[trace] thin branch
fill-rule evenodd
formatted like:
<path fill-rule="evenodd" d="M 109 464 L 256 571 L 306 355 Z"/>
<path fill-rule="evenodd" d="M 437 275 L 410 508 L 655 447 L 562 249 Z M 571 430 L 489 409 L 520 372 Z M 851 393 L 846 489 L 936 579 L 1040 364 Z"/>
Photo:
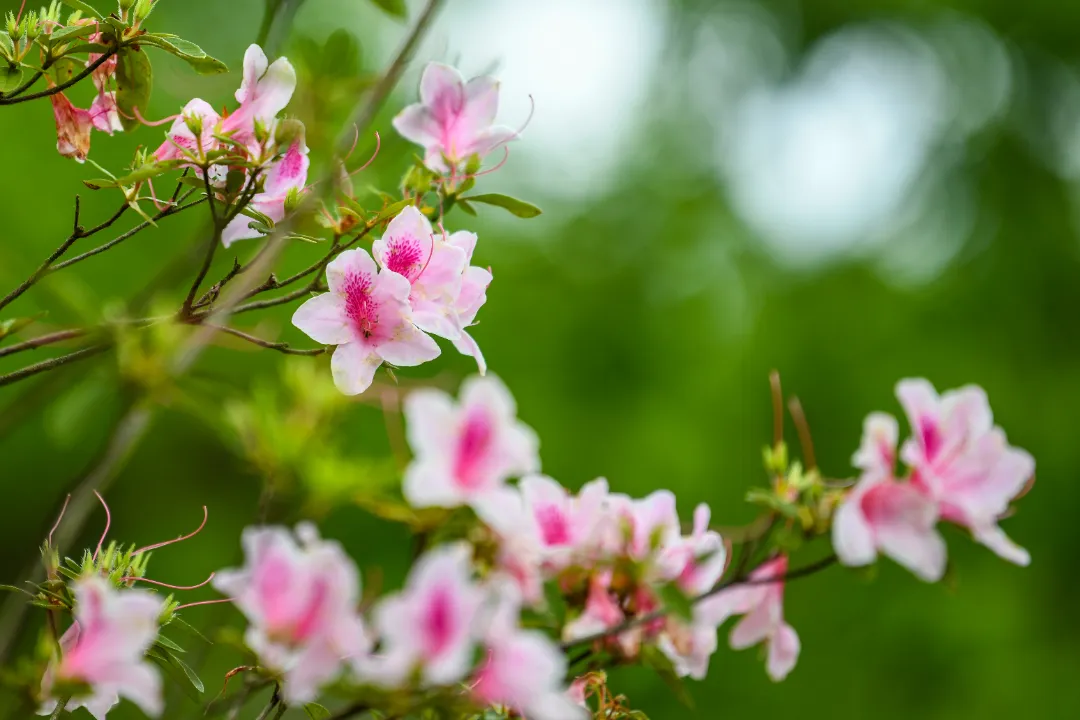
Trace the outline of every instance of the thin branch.
<path fill-rule="evenodd" d="M 186 318 L 192 315 L 192 306 L 199 288 L 208 273 L 213 261 L 217 248 L 221 244 L 223 229 L 227 223 L 218 217 L 213 198 L 213 191 L 209 182 L 209 171 L 204 169 L 203 174 L 204 185 L 209 205 L 210 213 L 214 228 L 207 247 L 201 267 L 193 282 L 184 301 L 179 317 Z"/>
<path fill-rule="evenodd" d="M 34 364 L 4 375 L 0 375 L 0 387 L 6 386 L 40 373 L 45 372 L 66 364 L 94 356 L 110 348 L 112 344 L 98 344 L 71 353 Z"/>
<path fill-rule="evenodd" d="M 312 356 L 324 354 L 327 350 L 325 347 L 310 349 L 294 349 L 286 342 L 273 342 L 262 339 L 231 327 L 208 323 L 204 323 L 205 326 L 234 336 L 261 347 L 276 350 L 285 354 L 295 355 Z"/>
<path fill-rule="evenodd" d="M 29 350 L 86 335 L 87 331 L 83 329 L 71 329 L 40 336 L 5 348 L 0 348 L 0 357 L 4 357 L 8 355 L 14 354 L 25 350 Z"/>
<path fill-rule="evenodd" d="M 720 583 L 709 590 L 691 599 L 691 604 L 696 604 L 725 590 L 735 586 L 755 586 L 786 582 L 814 574 L 834 564 L 838 559 L 836 555 L 831 555 L 804 567 L 777 576 L 754 579 L 738 576 L 728 581 Z M 617 636 L 630 629 L 665 617 L 670 611 L 664 608 L 631 618 L 609 629 L 562 643 L 561 647 L 564 650 Z"/>
<path fill-rule="evenodd" d="M 10 105 L 46 97 L 62 92 L 88 77 L 99 67 L 111 58 L 121 48 L 113 47 L 101 55 L 81 72 L 69 80 L 40 92 L 24 95 L 20 94 L 25 91 L 25 87 L 17 88 L 10 96 L 0 97 L 0 105 Z M 38 77 L 32 77 L 31 81 L 36 81 Z"/>

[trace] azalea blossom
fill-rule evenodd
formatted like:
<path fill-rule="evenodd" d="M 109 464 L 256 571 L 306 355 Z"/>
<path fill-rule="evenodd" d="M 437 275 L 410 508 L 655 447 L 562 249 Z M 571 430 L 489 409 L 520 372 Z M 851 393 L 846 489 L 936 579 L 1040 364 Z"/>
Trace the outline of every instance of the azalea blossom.
<path fill-rule="evenodd" d="M 297 527 L 295 536 L 286 529 L 278 527 L 249 527 L 242 535 L 246 564 L 240 569 L 221 571 L 213 580 L 214 587 L 229 596 L 251 623 L 245 634 L 245 642 L 258 656 L 262 665 L 282 675 L 282 696 L 290 704 L 314 701 L 321 687 L 339 677 L 345 662 L 358 666 L 371 645 L 357 610 L 359 599 L 359 577 L 355 566 L 337 542 L 321 540 L 314 526 L 305 522 Z"/>
<path fill-rule="evenodd" d="M 462 680 L 472 668 L 476 618 L 485 597 L 484 591 L 472 581 L 471 548 L 462 542 L 433 549 L 421 557 L 411 570 L 404 590 L 381 601 L 375 610 L 374 623 L 381 641 L 379 653 L 372 658 L 364 674 L 386 687 L 401 687 L 416 671 L 425 686 L 448 685 Z"/>
<path fill-rule="evenodd" d="M 271 166 L 264 183 L 263 191 L 254 195 L 248 206 L 266 216 L 276 223 L 280 222 L 286 217 L 286 202 L 291 192 L 300 192 L 306 184 L 309 165 L 308 151 L 302 132 L 291 144 L 283 156 Z M 236 240 L 260 237 L 259 231 L 250 227 L 251 218 L 241 213 L 234 218 L 222 231 L 222 242 L 225 247 L 229 247 Z"/>
<path fill-rule="evenodd" d="M 295 311 L 291 323 L 317 342 L 337 346 L 332 358 L 331 369 L 335 384 L 345 395 L 358 395 L 370 387 L 376 370 L 384 361 L 396 366 L 414 366 L 437 358 L 441 351 L 434 340 L 414 325 L 408 300 L 411 288 L 406 277 L 389 270 L 380 271 L 365 249 L 357 248 L 343 252 L 327 266 L 326 273 L 329 291 L 308 300 Z"/>
<path fill-rule="evenodd" d="M 934 582 L 942 578 L 946 563 L 946 549 L 944 541 L 935 528 L 938 518 L 938 505 L 921 487 L 913 483 L 897 481 L 893 476 L 898 432 L 896 420 L 887 414 L 874 413 L 865 421 L 862 445 L 853 458 L 853 464 L 863 469 L 863 475 L 836 512 L 833 522 L 833 544 L 840 560 L 844 565 L 857 566 L 873 563 L 879 551 L 891 557 L 926 581 Z"/>
<path fill-rule="evenodd" d="M 116 99 L 116 90 L 109 90 L 110 81 L 115 77 L 118 60 L 118 56 L 114 54 L 95 68 L 91 75 L 92 80 L 97 90 L 97 94 L 90 108 L 91 119 L 95 128 L 109 134 L 123 130 Z M 100 59 L 100 54 L 94 53 L 88 53 L 86 63 L 88 67 Z M 102 42 L 102 33 L 94 33 L 87 37 L 87 42 L 94 43 Z"/>
<path fill-rule="evenodd" d="M 457 70 L 444 64 L 432 62 L 425 67 L 420 82 L 420 102 L 407 107 L 393 119 L 394 128 L 406 139 L 422 146 L 425 151 L 425 165 L 437 172 L 450 172 L 474 154 L 482 157 L 516 137 L 517 133 L 510 128 L 493 125 L 498 106 L 499 83 L 491 77 L 480 76 L 466 82 Z"/>
<path fill-rule="evenodd" d="M 93 119 L 89 111 L 78 108 L 61 92 L 49 96 L 53 109 L 57 135 L 57 150 L 61 156 L 72 158 L 81 163 L 87 158 L 90 146 L 90 136 L 93 125 Z"/>
<path fill-rule="evenodd" d="M 409 204 L 388 225 L 382 237 L 373 242 L 372 254 L 381 267 L 404 276 L 412 284 L 409 298 L 414 323 L 425 331 L 454 341 L 460 334 L 460 326 L 457 314 L 456 303 L 462 287 L 462 274 L 468 262 L 464 250 L 446 241 L 434 232 L 430 222 L 415 206 Z"/>
<path fill-rule="evenodd" d="M 109 710 L 123 698 L 130 700 L 148 715 L 155 717 L 162 713 L 161 679 L 157 669 L 144 656 L 156 639 L 159 629 L 159 618 L 164 609 L 164 601 L 154 593 L 142 590 L 118 590 L 102 576 L 83 576 L 74 582 L 75 599 L 74 622 L 60 639 L 61 658 L 50 663 L 42 682 L 43 703 L 38 714 L 50 715 L 56 707 L 59 687 L 80 688 L 67 704 L 68 711 L 84 706 L 97 720 L 104 720 Z"/>
<path fill-rule="evenodd" d="M 749 576 L 749 580 L 758 584 L 744 584 L 731 587 L 699 603 L 695 617 L 697 621 L 717 627 L 732 615 L 743 615 L 742 619 L 732 630 L 729 641 L 732 648 L 738 650 L 763 642 L 768 645 L 767 672 L 774 681 L 783 680 L 795 666 L 800 650 L 799 638 L 794 629 L 784 621 L 783 612 L 784 581 L 762 582 L 782 576 L 787 572 L 788 560 L 786 555 L 780 555 L 758 567 Z"/>
<path fill-rule="evenodd" d="M 426 389 L 413 392 L 405 400 L 404 411 L 407 422 L 407 437 L 415 456 L 405 473 L 403 489 L 406 498 L 414 507 L 476 505 L 502 489 L 507 479 L 537 471 L 539 467 L 538 440 L 534 432 L 517 418 L 514 399 L 501 381 L 492 376 L 470 378 L 463 384 L 458 404 L 442 391 Z"/>
<path fill-rule="evenodd" d="M 589 715 L 580 705 L 571 699 L 563 682 L 567 667 L 565 658 L 557 646 L 544 634 L 538 631 L 521 629 L 518 624 L 520 600 L 512 586 L 500 585 L 495 587 L 496 603 L 483 634 L 487 656 L 471 684 L 473 694 L 484 703 L 508 707 L 531 720 L 567 720 L 584 719 Z"/>
<path fill-rule="evenodd" d="M 476 315 L 487 299 L 486 292 L 494 277 L 490 270 L 470 264 L 477 241 L 477 237 L 473 232 L 459 231 L 452 234 L 448 240 L 449 244 L 459 248 L 464 252 L 466 265 L 461 280 L 460 288 L 454 303 L 454 309 L 457 319 L 459 333 L 453 340 L 456 349 L 461 353 L 472 357 L 477 361 L 479 374 L 485 375 L 487 366 L 479 345 L 465 329 L 475 324 Z"/>
<path fill-rule="evenodd" d="M 1034 474 L 1035 460 L 1025 451 L 1008 445 L 1004 431 L 995 425 L 985 392 L 980 387 L 970 386 L 938 395 L 930 383 L 922 379 L 907 379 L 898 383 L 896 393 L 908 416 L 914 435 L 901 447 L 901 457 L 912 469 L 912 482 L 927 492 L 939 505 L 941 517 L 970 530 L 975 540 L 985 545 L 1003 558 L 1019 565 L 1027 565 L 1030 561 L 1029 553 L 1009 539 L 998 525 L 998 518 L 1007 511 L 1010 501 L 1020 493 Z"/>
<path fill-rule="evenodd" d="M 716 624 L 695 618 L 690 622 L 671 616 L 667 616 L 664 629 L 657 639 L 657 646 L 672 662 L 677 676 L 688 677 L 699 680 L 706 678 L 710 659 L 717 649 L 718 645 Z"/>
<path fill-rule="evenodd" d="M 192 158 L 199 158 L 218 147 L 220 141 L 215 137 L 221 117 L 206 101 L 196 98 L 187 103 L 166 134 L 166 141 L 155 150 L 154 156 L 158 161 L 177 160 L 188 160 Z M 193 125 L 200 131 L 197 136 L 192 129 Z M 180 165 L 186 167 L 192 165 Z"/>
<path fill-rule="evenodd" d="M 668 557 L 667 562 L 681 567 L 677 580 L 680 589 L 686 594 L 691 597 L 703 594 L 713 588 L 720 579 L 727 564 L 727 550 L 719 533 L 709 529 L 711 510 L 706 504 L 699 504 L 695 510 L 692 533 L 663 551 Z"/>

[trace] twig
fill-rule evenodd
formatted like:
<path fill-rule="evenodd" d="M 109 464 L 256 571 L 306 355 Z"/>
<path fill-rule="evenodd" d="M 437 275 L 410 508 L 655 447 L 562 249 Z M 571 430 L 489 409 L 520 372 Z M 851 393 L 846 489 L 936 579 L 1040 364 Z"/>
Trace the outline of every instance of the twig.
<path fill-rule="evenodd" d="M 816 573 L 834 564 L 838 559 L 836 555 L 830 555 L 814 563 L 778 576 L 754 579 L 738 576 L 728 581 L 720 583 L 709 590 L 691 599 L 691 604 L 695 604 L 734 586 L 750 586 L 765 585 L 790 581 Z M 624 632 L 633 628 L 665 617 L 670 612 L 665 607 L 653 612 L 631 618 L 609 629 L 562 643 L 561 648 L 565 650 L 619 635 Z"/>
<path fill-rule="evenodd" d="M 65 355 L 39 362 L 16 371 L 0 376 L 0 388 L 32 376 L 55 368 L 73 362 L 94 356 L 110 348 L 112 344 L 98 344 Z"/>
<path fill-rule="evenodd" d="M 272 342 L 254 336 L 234 328 L 209 323 L 205 323 L 205 327 L 210 327 L 220 331 L 234 336 L 264 348 L 276 350 L 285 354 L 295 355 L 314 356 L 323 354 L 327 351 L 325 347 L 310 349 L 297 349 L 293 348 L 286 342 Z"/>
<path fill-rule="evenodd" d="M 0 357 L 2 357 L 20 352 L 25 350 L 29 350 L 70 339 L 80 337 L 85 335 L 87 331 L 83 329 L 71 329 L 40 336 L 5 348 L 0 348 Z"/>
<path fill-rule="evenodd" d="M 42 91 L 28 95 L 20 95 L 41 76 L 36 75 L 24 86 L 17 88 L 9 95 L 5 97 L 0 97 L 0 105 L 10 105 L 50 96 L 62 92 L 89 76 L 99 67 L 111 58 L 121 48 L 113 46 L 77 75 L 65 82 Z"/>
<path fill-rule="evenodd" d="M 345 720 L 354 716 L 372 709 L 370 705 L 366 703 L 356 703 L 341 710 L 325 719 L 328 720 Z"/>

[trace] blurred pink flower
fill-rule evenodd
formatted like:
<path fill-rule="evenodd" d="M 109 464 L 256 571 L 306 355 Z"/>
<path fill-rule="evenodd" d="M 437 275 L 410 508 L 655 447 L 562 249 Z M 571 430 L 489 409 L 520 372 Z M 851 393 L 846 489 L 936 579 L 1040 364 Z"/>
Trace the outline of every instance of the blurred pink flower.
<path fill-rule="evenodd" d="M 291 319 L 294 325 L 317 342 L 337 346 L 332 358 L 331 367 L 335 384 L 345 395 L 358 395 L 370 387 L 376 370 L 384 361 L 399 366 L 415 366 L 439 357 L 440 351 L 434 340 L 413 324 L 408 300 L 410 285 L 405 277 L 389 270 L 378 271 L 376 264 L 363 248 L 344 251 L 326 267 L 329 292 L 310 299 L 297 309 Z"/>
<path fill-rule="evenodd" d="M 471 549 L 465 542 L 433 549 L 421 557 L 412 569 L 403 591 L 381 601 L 375 610 L 374 622 L 381 641 L 379 653 L 372 658 L 363 674 L 380 684 L 390 687 L 402 686 L 418 669 L 424 686 L 450 685 L 463 679 L 473 666 L 476 618 L 484 599 L 484 591 L 472 582 Z"/>
<path fill-rule="evenodd" d="M 486 361 L 477 343 L 465 329 L 473 325 L 478 311 L 486 302 L 486 291 L 493 278 L 491 271 L 485 268 L 470 265 L 478 237 L 473 232 L 459 231 L 452 234 L 448 240 L 450 244 L 461 249 L 465 254 L 465 267 L 461 280 L 459 292 L 454 302 L 454 308 L 457 318 L 459 330 L 458 336 L 452 340 L 456 349 L 461 353 L 472 357 L 477 361 L 479 374 L 484 375 L 487 369 Z"/>
<path fill-rule="evenodd" d="M 511 585 L 496 586 L 496 604 L 483 634 L 487 657 L 477 673 L 471 686 L 476 697 L 488 704 L 506 706 L 530 720 L 573 720 L 588 718 L 588 713 L 570 697 L 564 684 L 567 666 L 565 658 L 557 645 L 541 632 L 521 629 L 518 624 L 520 599 Z"/>
<path fill-rule="evenodd" d="M 129 699 L 148 715 L 156 717 L 163 711 L 160 674 L 144 656 L 159 632 L 159 617 L 165 608 L 162 599 L 154 593 L 141 590 L 117 590 L 104 578 L 94 575 L 80 578 L 74 582 L 75 597 L 74 622 L 59 640 L 63 656 L 49 665 L 42 682 L 42 694 L 45 699 L 38 714 L 48 715 L 54 710 L 57 701 L 54 692 L 55 686 L 85 686 L 89 694 L 76 693 L 66 707 L 70 711 L 83 706 L 98 720 L 102 720 L 121 697 Z"/>
<path fill-rule="evenodd" d="M 447 394 L 433 390 L 422 390 L 411 393 L 404 403 L 408 439 L 416 457 L 405 472 L 403 491 L 407 499 L 414 507 L 476 505 L 502 489 L 507 479 L 539 470 L 538 440 L 534 432 L 517 418 L 514 399 L 500 380 L 490 376 L 485 378 L 472 377 L 463 384 L 457 405 Z"/>
<path fill-rule="evenodd" d="M 245 634 L 245 642 L 258 655 L 261 664 L 282 675 L 282 695 L 289 704 L 314 701 L 321 687 L 339 677 L 345 662 L 358 665 L 371 645 L 357 610 L 359 599 L 359 577 L 355 566 L 337 542 L 321 540 L 313 524 L 297 525 L 295 538 L 287 529 L 278 527 L 249 527 L 243 533 L 245 564 L 241 569 L 221 571 L 213 580 L 213 587 L 230 596 L 251 624 Z"/>
<path fill-rule="evenodd" d="M 492 78 L 484 76 L 475 78 L 466 82 L 457 69 L 435 62 L 428 64 L 423 72 L 420 83 L 420 102 L 407 107 L 394 118 L 393 125 L 402 136 L 425 149 L 425 165 L 438 172 L 449 172 L 474 154 L 482 156 L 516 138 L 517 133 L 510 128 L 493 125 L 498 106 L 499 83 Z"/>
<path fill-rule="evenodd" d="M 51 95 L 50 99 L 53 109 L 57 135 L 57 149 L 60 155 L 72 158 L 81 163 L 85 161 L 90 147 L 90 135 L 93 124 L 93 119 L 90 112 L 74 106 L 63 92 Z"/>
<path fill-rule="evenodd" d="M 800 650 L 799 639 L 794 629 L 784 621 L 783 612 L 784 582 L 761 582 L 772 578 L 781 577 L 787 572 L 788 560 L 787 555 L 780 555 L 758 567 L 750 576 L 748 580 L 762 584 L 743 584 L 734 586 L 700 602 L 697 607 L 696 618 L 699 622 L 716 627 L 733 615 L 743 615 L 742 619 L 732 630 L 729 641 L 732 648 L 738 650 L 763 642 L 768 644 L 767 672 L 774 681 L 783 680 L 795 666 Z"/>
<path fill-rule="evenodd" d="M 1004 432 L 994 424 L 986 393 L 978 386 L 969 386 L 938 395 L 931 384 L 923 379 L 906 379 L 898 383 L 896 392 L 912 426 L 913 436 L 901 447 L 901 457 L 912 469 L 912 483 L 926 491 L 938 504 L 941 517 L 969 529 L 975 539 L 1005 559 L 1022 566 L 1030 562 L 1029 553 L 1009 539 L 997 524 L 998 518 L 1008 510 L 1009 502 L 1021 492 L 1035 472 L 1034 459 L 1025 451 L 1008 445 Z"/>
<path fill-rule="evenodd" d="M 424 331 L 452 340 L 461 334 L 455 304 L 462 288 L 462 275 L 467 261 L 464 250 L 445 241 L 435 234 L 429 220 L 414 206 L 410 205 L 404 208 L 388 225 L 382 237 L 373 242 L 372 253 L 381 267 L 404 276 L 411 283 L 410 302 L 415 324 Z"/>
<path fill-rule="evenodd" d="M 291 144 L 285 154 L 270 167 L 264 182 L 263 191 L 253 196 L 249 207 L 268 217 L 276 223 L 281 222 L 286 216 L 286 202 L 291 191 L 299 192 L 303 190 L 306 184 L 309 165 L 308 150 L 302 133 Z M 236 240 L 262 237 L 258 231 L 250 227 L 251 218 L 240 213 L 225 228 L 222 234 L 223 246 L 228 247 Z"/>
<path fill-rule="evenodd" d="M 938 518 L 938 509 L 932 498 L 914 483 L 895 481 L 893 474 L 898 432 L 896 420 L 888 415 L 876 413 L 866 418 L 861 448 L 854 454 L 853 463 L 864 471 L 862 477 L 836 512 L 833 523 L 833 545 L 840 560 L 844 565 L 857 566 L 873 563 L 879 551 L 891 557 L 923 579 L 932 582 L 939 580 L 944 573 L 946 557 L 945 543 L 935 528 Z"/>

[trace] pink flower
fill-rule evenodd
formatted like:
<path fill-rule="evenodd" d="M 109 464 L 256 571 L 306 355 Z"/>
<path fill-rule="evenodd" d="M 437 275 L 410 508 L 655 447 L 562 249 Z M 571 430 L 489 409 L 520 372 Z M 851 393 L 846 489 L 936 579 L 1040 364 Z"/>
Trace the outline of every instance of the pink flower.
<path fill-rule="evenodd" d="M 681 540 L 681 529 L 676 507 L 676 499 L 673 493 L 667 490 L 658 490 L 642 499 L 632 501 L 628 510 L 630 533 L 627 554 L 634 560 L 651 563 L 657 577 L 652 579 L 672 580 L 680 574 L 687 561 L 680 553 L 672 553 L 667 550 L 678 546 Z"/>
<path fill-rule="evenodd" d="M 428 219 L 414 206 L 406 207 L 389 223 L 383 236 L 373 243 L 372 254 L 381 267 L 404 276 L 411 283 L 410 303 L 415 324 L 424 331 L 452 340 L 459 336 L 460 330 L 455 304 L 460 293 L 463 273 L 467 260 L 464 251 L 436 236 Z"/>
<path fill-rule="evenodd" d="M 49 665 L 42 682 L 42 694 L 46 698 L 38 714 L 49 715 L 56 706 L 55 686 L 85 686 L 89 694 L 76 694 L 67 705 L 69 711 L 83 706 L 98 720 L 104 720 L 108 711 L 124 697 L 136 704 L 148 715 L 156 717 L 162 713 L 161 680 L 157 670 L 145 659 L 145 653 L 156 640 L 159 629 L 159 617 L 164 609 L 164 602 L 154 593 L 141 590 L 117 590 L 104 578 L 93 574 L 75 581 L 74 624 L 61 636 L 60 644 L 63 656 Z"/>
<path fill-rule="evenodd" d="M 569 697 L 563 683 L 566 672 L 566 660 L 558 647 L 544 633 L 518 628 L 520 600 L 511 586 L 500 586 L 497 590 L 496 607 L 490 618 L 484 635 L 487 657 L 477 674 L 472 685 L 473 694 L 484 703 L 508 707 L 530 720 L 570 720 L 587 718 L 588 714 Z"/>
<path fill-rule="evenodd" d="M 490 77 L 478 77 L 466 82 L 456 69 L 439 63 L 429 63 L 423 72 L 420 83 L 420 103 L 408 106 L 394 118 L 393 125 L 403 137 L 425 148 L 425 165 L 438 172 L 449 172 L 473 155 L 483 156 L 516 137 L 517 133 L 509 128 L 493 125 L 498 105 L 498 82 Z"/>
<path fill-rule="evenodd" d="M 50 100 L 53 108 L 57 134 L 57 149 L 60 155 L 73 158 L 80 163 L 84 162 L 88 154 L 90 146 L 90 135 L 93 124 L 93 119 L 90 112 L 76 107 L 69 100 L 64 93 L 57 93 L 50 96 Z"/>
<path fill-rule="evenodd" d="M 472 668 L 476 617 L 484 599 L 484 592 L 471 581 L 471 548 L 463 542 L 433 549 L 420 558 L 411 571 L 403 591 L 382 601 L 375 609 L 375 623 L 381 642 L 379 653 L 373 657 L 365 673 L 379 684 L 389 687 L 402 686 L 418 669 L 424 686 L 450 685 L 463 679 Z"/>
<path fill-rule="evenodd" d="M 627 619 L 610 589 L 612 578 L 611 569 L 593 573 L 589 580 L 588 592 L 583 612 L 571 622 L 567 623 L 563 630 L 563 640 L 572 641 L 612 629 Z M 622 643 L 628 655 L 634 654 L 640 642 L 640 631 L 631 630 L 620 635 L 615 639 Z"/>
<path fill-rule="evenodd" d="M 302 524 L 296 528 L 296 538 L 284 527 L 250 527 L 243 532 L 245 564 L 241 569 L 221 571 L 213 580 L 214 588 L 230 596 L 251 624 L 245 634 L 245 642 L 260 657 L 260 663 L 281 675 L 283 696 L 289 704 L 310 702 L 316 698 L 321 687 L 334 680 L 340 674 L 344 662 L 360 663 L 370 644 L 357 610 L 359 598 L 359 577 L 355 566 L 336 542 L 320 540 L 314 525 Z"/>
<path fill-rule="evenodd" d="M 326 267 L 329 292 L 310 299 L 297 309 L 292 319 L 294 325 L 317 342 L 337 346 L 330 364 L 335 384 L 345 395 L 358 395 L 370 387 L 376 370 L 384 361 L 397 366 L 415 366 L 434 359 L 441 353 L 434 340 L 413 324 L 408 299 L 411 286 L 406 278 L 389 270 L 378 271 L 375 263 L 365 250 L 357 248 L 343 252 Z"/>
<path fill-rule="evenodd" d="M 709 529 L 711 510 L 706 504 L 699 504 L 695 510 L 692 534 L 664 550 L 668 563 L 681 567 L 677 580 L 680 589 L 686 594 L 691 597 L 703 594 L 713 588 L 720 579 L 727 564 L 727 552 L 722 537 L 716 532 Z"/>
<path fill-rule="evenodd" d="M 403 489 L 406 499 L 415 507 L 452 507 L 464 504 L 477 504 L 501 489 L 508 478 L 539 470 L 538 440 L 534 432 L 516 418 L 515 402 L 506 387 L 495 377 L 484 378 L 472 377 L 463 384 L 458 405 L 444 393 L 433 390 L 416 391 L 407 397 L 404 408 L 408 426 L 407 433 L 415 458 L 406 471 Z"/>
<path fill-rule="evenodd" d="M 1031 561 L 1027 551 L 1013 543 L 998 526 L 998 518 L 1006 512 L 1010 501 L 1020 493 L 1035 471 L 1034 459 L 1026 452 L 1008 445 L 1004 432 L 995 426 L 985 392 L 976 386 L 968 386 L 939 396 L 927 380 L 909 379 L 898 383 L 896 393 L 908 416 L 914 435 L 901 447 L 901 457 L 912 469 L 912 483 L 926 491 L 939 505 L 941 518 L 969 529 L 975 539 L 1002 557 L 1019 565 L 1026 565 Z"/>
<path fill-rule="evenodd" d="M 271 133 L 277 116 L 288 104 L 296 88 L 296 72 L 287 59 L 281 56 L 270 65 L 263 50 L 257 44 L 251 44 L 246 51 L 243 64 L 244 75 L 241 87 L 234 94 L 241 106 L 222 122 L 222 132 L 250 147 L 255 143 L 255 123 L 260 124 Z"/>
<path fill-rule="evenodd" d="M 673 663 L 676 674 L 681 677 L 690 677 L 699 680 L 706 678 L 710 659 L 718 647 L 717 632 L 717 625 L 709 622 L 696 621 L 688 623 L 676 618 L 667 616 L 664 629 L 657 639 L 657 646 Z"/>
<path fill-rule="evenodd" d="M 192 157 L 198 158 L 217 148 L 220 141 L 214 137 L 218 130 L 218 125 L 221 119 L 217 112 L 206 101 L 196 98 L 187 103 L 166 134 L 166 141 L 155 150 L 154 156 L 158 161 L 175 160 L 186 160 Z M 199 126 L 200 132 L 197 137 L 191 130 L 192 124 Z"/>
<path fill-rule="evenodd" d="M 898 433 L 896 419 L 876 412 L 866 419 L 861 447 L 853 456 L 853 463 L 864 471 L 862 477 L 837 511 L 833 523 L 833 544 L 840 560 L 844 565 L 857 566 L 873 563 L 879 550 L 927 581 L 933 582 L 940 579 L 945 570 L 946 550 L 944 542 L 935 528 L 938 518 L 937 506 L 931 497 L 915 484 L 899 482 L 892 477 Z"/>
<path fill-rule="evenodd" d="M 731 587 L 697 605 L 697 621 L 717 627 L 733 615 L 743 615 L 742 619 L 732 630 L 729 641 L 732 648 L 738 650 L 763 642 L 768 644 L 767 672 L 774 681 L 783 680 L 796 664 L 800 649 L 799 639 L 794 629 L 783 620 L 784 582 L 780 581 L 757 584 L 744 584 Z M 782 576 L 787 572 L 788 562 L 787 556 L 781 555 L 757 568 L 749 577 L 750 581 L 759 582 Z"/>
<path fill-rule="evenodd" d="M 95 129 L 111 134 L 123 131 L 116 99 L 116 91 L 102 91 L 95 98 L 92 103 L 89 112 L 90 119 Z"/>
<path fill-rule="evenodd" d="M 484 357 L 477 343 L 464 329 L 475 324 L 475 319 L 479 310 L 486 302 L 486 291 L 493 278 L 491 270 L 470 265 L 477 240 L 477 236 L 473 232 L 459 231 L 452 234 L 448 241 L 452 245 L 462 249 L 465 254 L 465 269 L 461 279 L 459 292 L 454 302 L 454 309 L 458 320 L 459 334 L 453 341 L 456 349 L 461 353 L 472 357 L 477 361 L 479 374 L 485 375 L 487 367 Z"/>
<path fill-rule="evenodd" d="M 291 191 L 302 191 L 306 183 L 309 166 L 308 150 L 302 133 L 292 143 L 286 152 L 269 170 L 264 183 L 263 190 L 252 198 L 250 207 L 268 217 L 276 223 L 281 222 L 285 217 L 286 212 L 285 205 Z M 235 240 L 255 238 L 262 236 L 258 231 L 250 227 L 251 217 L 241 214 L 232 220 L 222 233 L 222 244 L 228 248 Z"/>

